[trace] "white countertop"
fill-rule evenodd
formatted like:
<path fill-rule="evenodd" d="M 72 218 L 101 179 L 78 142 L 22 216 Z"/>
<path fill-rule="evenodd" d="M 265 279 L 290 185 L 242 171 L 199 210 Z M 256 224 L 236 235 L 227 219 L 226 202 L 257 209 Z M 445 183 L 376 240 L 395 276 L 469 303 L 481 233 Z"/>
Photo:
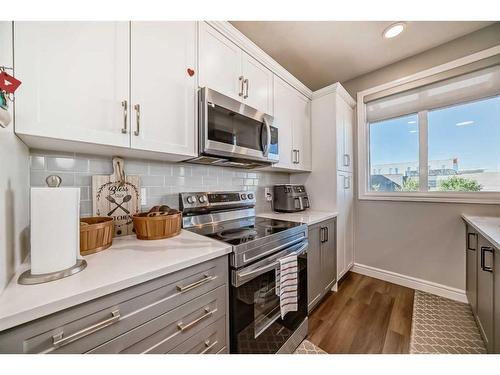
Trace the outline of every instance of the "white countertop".
<path fill-rule="evenodd" d="M 462 215 L 462 218 L 473 227 L 494 246 L 500 251 L 500 217 L 473 216 L 467 215 Z"/>
<path fill-rule="evenodd" d="M 130 236 L 114 239 L 113 244 L 110 248 L 101 252 L 84 257 L 88 264 L 86 269 L 72 276 L 48 283 L 35 285 L 20 285 L 16 282 L 20 274 L 30 267 L 24 263 L 0 296 L 0 331 L 10 328 L 64 309 L 117 291 L 227 254 L 232 251 L 232 247 L 224 243 L 183 230 L 179 236 L 163 240 L 143 241 L 137 240 L 135 236 Z"/>
<path fill-rule="evenodd" d="M 274 219 L 279 219 L 283 220 L 303 223 L 308 225 L 312 225 L 334 217 L 338 216 L 338 212 L 333 212 L 310 210 L 309 209 L 304 211 L 292 213 L 284 213 L 272 212 L 258 213 L 257 216 L 269 218 Z"/>

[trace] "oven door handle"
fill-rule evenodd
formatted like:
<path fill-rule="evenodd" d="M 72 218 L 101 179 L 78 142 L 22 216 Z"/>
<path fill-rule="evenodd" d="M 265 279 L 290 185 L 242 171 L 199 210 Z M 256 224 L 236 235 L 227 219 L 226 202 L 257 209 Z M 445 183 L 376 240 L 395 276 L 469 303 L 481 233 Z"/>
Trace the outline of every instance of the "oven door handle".
<path fill-rule="evenodd" d="M 300 248 L 293 252 L 282 256 L 277 259 L 272 263 L 266 265 L 246 272 L 237 273 L 236 276 L 237 280 L 236 281 L 238 285 L 241 285 L 240 282 L 246 280 L 250 280 L 257 276 L 274 268 L 279 264 L 279 260 L 286 257 L 293 255 L 299 256 L 307 250 L 308 246 L 307 240 Z"/>

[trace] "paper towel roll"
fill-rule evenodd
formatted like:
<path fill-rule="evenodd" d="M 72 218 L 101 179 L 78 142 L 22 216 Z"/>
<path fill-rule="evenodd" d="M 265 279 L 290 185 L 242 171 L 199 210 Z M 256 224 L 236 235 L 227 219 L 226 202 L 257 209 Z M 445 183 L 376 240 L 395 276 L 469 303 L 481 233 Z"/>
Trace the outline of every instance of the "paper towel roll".
<path fill-rule="evenodd" d="M 76 188 L 48 187 L 44 188 L 31 188 L 31 229 L 31 273 L 36 275 L 60 271 L 75 265 L 79 253 L 80 189 Z"/>

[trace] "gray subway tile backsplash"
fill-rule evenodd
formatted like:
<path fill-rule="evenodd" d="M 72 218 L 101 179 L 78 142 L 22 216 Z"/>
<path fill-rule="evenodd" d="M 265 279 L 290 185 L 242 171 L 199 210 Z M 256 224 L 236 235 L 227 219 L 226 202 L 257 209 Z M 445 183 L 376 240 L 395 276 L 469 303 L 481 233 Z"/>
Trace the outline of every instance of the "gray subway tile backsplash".
<path fill-rule="evenodd" d="M 252 191 L 256 193 L 257 199 L 257 210 L 266 210 L 270 208 L 264 198 L 264 187 L 269 187 L 275 184 L 289 182 L 290 178 L 287 173 L 252 170 L 196 165 L 184 163 L 175 163 L 130 159 L 125 159 L 125 173 L 133 175 L 139 175 L 141 180 L 141 186 L 146 192 L 146 203 L 141 210 L 146 210 L 155 205 L 165 204 L 178 209 L 178 192 L 215 191 Z M 45 178 L 52 173 L 61 176 L 63 186 L 75 186 L 81 188 L 81 216 L 92 216 L 92 175 L 105 174 L 112 174 L 112 157 L 40 150 L 31 150 L 31 186 L 45 186 Z"/>

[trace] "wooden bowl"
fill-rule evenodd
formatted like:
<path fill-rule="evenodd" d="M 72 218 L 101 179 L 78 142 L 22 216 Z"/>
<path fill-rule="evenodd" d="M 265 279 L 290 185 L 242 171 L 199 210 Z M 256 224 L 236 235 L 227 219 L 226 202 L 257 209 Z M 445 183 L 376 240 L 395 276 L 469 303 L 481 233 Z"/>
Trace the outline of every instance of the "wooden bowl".
<path fill-rule="evenodd" d="M 133 223 L 137 238 L 141 240 L 154 240 L 163 239 L 179 235 L 181 231 L 182 213 L 175 210 L 176 213 L 167 215 L 153 216 L 147 216 L 152 214 L 150 213 L 141 213 L 133 216 Z"/>
<path fill-rule="evenodd" d="M 80 255 L 87 255 L 107 249 L 111 246 L 114 232 L 114 222 L 112 217 L 89 217 L 80 219 Z"/>

